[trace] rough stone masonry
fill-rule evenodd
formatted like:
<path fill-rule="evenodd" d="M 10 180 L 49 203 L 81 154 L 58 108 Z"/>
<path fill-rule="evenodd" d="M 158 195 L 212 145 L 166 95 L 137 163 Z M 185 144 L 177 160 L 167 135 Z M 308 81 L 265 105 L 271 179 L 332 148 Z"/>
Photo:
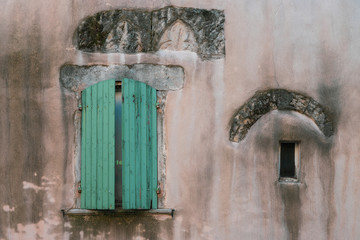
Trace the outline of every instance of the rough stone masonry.
<path fill-rule="evenodd" d="M 311 98 L 298 93 L 292 92 L 282 89 L 270 89 L 270 90 L 258 92 L 243 105 L 238 111 L 232 120 L 230 132 L 230 141 L 237 142 L 244 139 L 251 126 L 260 118 L 267 113 L 273 110 L 290 110 L 298 112 L 305 115 L 314 121 L 324 135 L 328 137 L 334 134 L 334 129 L 333 124 L 325 110 L 318 102 Z"/>
<path fill-rule="evenodd" d="M 224 27 L 225 19 L 224 12 L 219 10 L 210 10 L 190 8 L 167 7 L 155 11 L 131 10 L 125 10 L 121 9 L 105 11 L 100 12 L 86 18 L 81 22 L 75 34 L 75 44 L 79 50 L 87 52 L 101 52 L 105 53 L 118 52 L 128 53 L 153 52 L 159 50 L 164 33 L 174 36 L 169 38 L 168 41 L 177 42 L 193 42 L 188 44 L 197 46 L 196 48 L 184 49 L 197 52 L 201 58 L 222 58 L 225 54 L 225 46 Z M 182 35 L 168 33 L 167 31 L 171 26 L 180 21 L 186 31 L 182 31 Z"/>

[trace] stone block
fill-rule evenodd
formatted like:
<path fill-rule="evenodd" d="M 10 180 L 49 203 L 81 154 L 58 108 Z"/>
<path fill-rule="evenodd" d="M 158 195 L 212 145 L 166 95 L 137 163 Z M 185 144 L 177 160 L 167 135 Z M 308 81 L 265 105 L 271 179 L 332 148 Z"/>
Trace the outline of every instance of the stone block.
<path fill-rule="evenodd" d="M 115 52 L 128 53 L 153 52 L 161 49 L 165 49 L 175 51 L 184 51 L 184 50 L 196 52 L 202 58 L 217 58 L 225 56 L 225 48 L 224 25 L 225 19 L 224 12 L 219 10 L 210 10 L 190 8 L 168 7 L 151 12 L 140 10 L 125 10 L 119 9 L 100 12 L 86 18 L 79 24 L 75 34 L 75 44 L 79 50 L 87 52 L 97 52 L 110 53 Z"/>
<path fill-rule="evenodd" d="M 124 78 L 129 78 L 146 83 L 158 90 L 178 90 L 183 88 L 184 80 L 184 71 L 182 67 L 176 66 L 169 66 L 149 64 L 135 64 L 133 65 L 113 65 L 109 66 L 97 65 L 88 66 L 66 65 L 62 66 L 60 72 L 60 83 L 67 89 L 73 91 L 77 91 L 85 89 L 85 88 L 98 82 L 110 79 L 115 79 L 116 81 L 120 81 Z"/>

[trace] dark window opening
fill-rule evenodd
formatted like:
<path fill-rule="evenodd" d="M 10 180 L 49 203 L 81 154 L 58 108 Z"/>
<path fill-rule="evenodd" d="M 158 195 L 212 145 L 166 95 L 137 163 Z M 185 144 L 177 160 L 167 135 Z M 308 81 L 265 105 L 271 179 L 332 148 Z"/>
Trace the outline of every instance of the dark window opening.
<path fill-rule="evenodd" d="M 280 145 L 280 178 L 297 178 L 296 169 L 296 145 L 298 145 L 294 142 L 281 142 Z"/>
<path fill-rule="evenodd" d="M 115 147 L 115 200 L 115 204 L 118 208 L 122 206 L 122 101 L 121 82 L 117 82 L 116 84 L 115 93 Z"/>

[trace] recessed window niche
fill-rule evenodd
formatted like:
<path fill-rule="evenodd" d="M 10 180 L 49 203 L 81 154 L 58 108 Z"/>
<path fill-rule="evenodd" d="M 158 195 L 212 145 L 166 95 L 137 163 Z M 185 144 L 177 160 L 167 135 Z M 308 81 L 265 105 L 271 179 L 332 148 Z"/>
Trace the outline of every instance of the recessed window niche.
<path fill-rule="evenodd" d="M 282 182 L 298 182 L 299 180 L 300 158 L 300 146 L 299 142 L 293 141 L 280 141 L 279 148 L 279 181 Z"/>

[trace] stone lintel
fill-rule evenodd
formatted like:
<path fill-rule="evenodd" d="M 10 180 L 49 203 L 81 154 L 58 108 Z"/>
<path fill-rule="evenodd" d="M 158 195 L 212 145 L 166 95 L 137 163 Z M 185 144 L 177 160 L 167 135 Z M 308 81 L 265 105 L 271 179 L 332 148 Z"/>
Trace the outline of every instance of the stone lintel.
<path fill-rule="evenodd" d="M 74 92 L 85 89 L 85 88 L 98 82 L 110 79 L 114 79 L 120 81 L 125 78 L 130 78 L 147 84 L 158 90 L 178 90 L 183 88 L 184 82 L 184 69 L 179 66 L 169 66 L 149 64 L 136 64 L 132 65 L 109 65 L 111 66 L 97 65 L 84 66 L 74 65 L 63 65 L 60 70 L 60 81 L 63 87 Z"/>

